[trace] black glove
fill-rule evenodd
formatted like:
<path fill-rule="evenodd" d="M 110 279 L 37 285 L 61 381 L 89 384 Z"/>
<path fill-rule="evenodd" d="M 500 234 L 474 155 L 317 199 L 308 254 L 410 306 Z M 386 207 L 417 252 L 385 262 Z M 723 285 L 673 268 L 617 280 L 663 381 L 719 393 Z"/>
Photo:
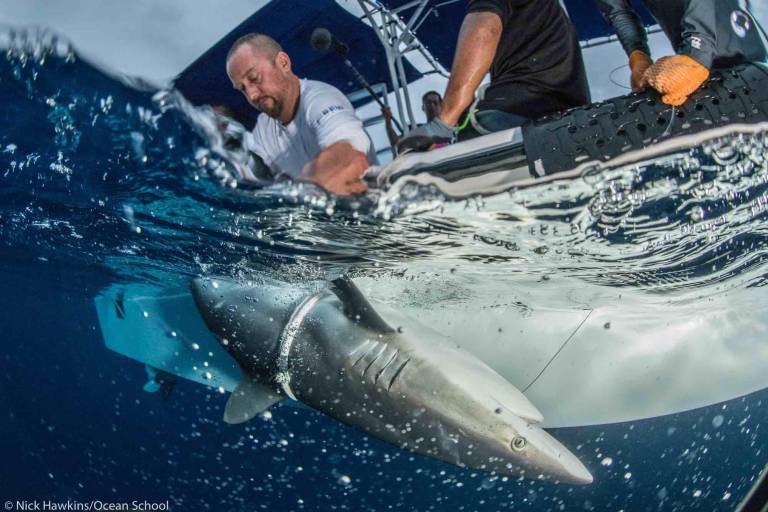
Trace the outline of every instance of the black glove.
<path fill-rule="evenodd" d="M 435 117 L 432 121 L 405 134 L 397 145 L 398 154 L 409 150 L 414 151 L 426 151 L 433 144 L 451 142 L 454 136 L 454 127 L 445 124 L 439 117 Z"/>

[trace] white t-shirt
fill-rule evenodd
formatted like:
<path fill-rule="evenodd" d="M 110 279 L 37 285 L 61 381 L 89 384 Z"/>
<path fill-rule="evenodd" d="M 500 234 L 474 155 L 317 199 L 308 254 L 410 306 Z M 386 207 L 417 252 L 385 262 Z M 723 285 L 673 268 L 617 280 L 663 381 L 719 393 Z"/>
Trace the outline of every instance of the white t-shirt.
<path fill-rule="evenodd" d="M 322 82 L 303 79 L 300 82 L 300 96 L 298 108 L 293 120 L 286 125 L 262 113 L 258 118 L 253 133 L 253 149 L 264 161 L 275 176 L 282 175 L 296 178 L 304 166 L 316 157 L 320 151 L 339 141 L 347 141 L 356 149 L 368 156 L 369 163 L 376 164 L 376 158 L 371 141 L 348 99 L 337 88 Z"/>

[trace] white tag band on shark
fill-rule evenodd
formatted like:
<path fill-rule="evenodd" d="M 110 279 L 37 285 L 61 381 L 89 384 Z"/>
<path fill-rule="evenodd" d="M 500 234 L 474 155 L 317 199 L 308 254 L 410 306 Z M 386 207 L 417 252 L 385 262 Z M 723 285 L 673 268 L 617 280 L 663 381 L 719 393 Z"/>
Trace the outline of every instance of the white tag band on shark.
<path fill-rule="evenodd" d="M 299 329 L 303 320 L 309 312 L 325 293 L 318 293 L 307 298 L 295 309 L 281 334 L 280 339 L 279 352 L 277 364 L 278 368 L 278 372 L 275 379 L 285 394 L 293 400 L 298 401 L 290 386 L 290 375 L 288 365 L 290 352 L 295 336 Z"/>

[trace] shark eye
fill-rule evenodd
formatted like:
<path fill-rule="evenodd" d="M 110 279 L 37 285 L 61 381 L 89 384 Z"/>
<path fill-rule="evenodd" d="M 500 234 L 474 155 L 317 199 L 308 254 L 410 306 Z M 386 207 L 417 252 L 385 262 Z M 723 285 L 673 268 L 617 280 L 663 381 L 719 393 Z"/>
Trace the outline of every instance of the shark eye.
<path fill-rule="evenodd" d="M 524 437 L 520 436 L 518 436 L 512 439 L 511 445 L 512 449 L 516 451 L 521 451 L 526 447 L 527 441 Z"/>

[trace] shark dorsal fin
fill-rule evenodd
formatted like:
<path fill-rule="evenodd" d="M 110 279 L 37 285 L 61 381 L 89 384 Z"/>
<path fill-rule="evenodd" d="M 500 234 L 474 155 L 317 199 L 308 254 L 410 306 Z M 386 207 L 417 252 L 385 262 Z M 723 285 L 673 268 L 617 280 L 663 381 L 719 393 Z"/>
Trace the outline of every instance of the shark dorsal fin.
<path fill-rule="evenodd" d="M 265 410 L 283 398 L 270 388 L 251 379 L 245 378 L 232 393 L 226 405 L 224 416 L 224 421 L 229 424 L 238 424 L 248 421 L 261 412 Z"/>
<path fill-rule="evenodd" d="M 394 332 L 395 330 L 378 314 L 370 303 L 352 281 L 348 276 L 342 276 L 332 281 L 331 289 L 338 297 L 341 301 L 344 307 L 344 312 L 347 317 L 356 322 L 383 333 Z"/>

